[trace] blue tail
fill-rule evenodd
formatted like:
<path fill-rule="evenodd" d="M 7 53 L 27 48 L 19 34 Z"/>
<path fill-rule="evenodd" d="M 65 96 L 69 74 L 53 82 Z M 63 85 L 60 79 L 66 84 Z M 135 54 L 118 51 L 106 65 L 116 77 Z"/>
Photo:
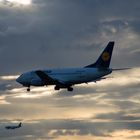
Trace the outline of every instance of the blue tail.
<path fill-rule="evenodd" d="M 98 68 L 109 68 L 110 63 L 112 55 L 112 53 L 114 45 L 114 41 L 110 41 L 112 42 L 109 42 L 107 46 L 104 50 L 100 56 L 94 64 L 91 64 L 87 66 L 84 67 L 86 68 L 95 68 L 93 67 Z"/>
<path fill-rule="evenodd" d="M 21 127 L 22 123 L 20 122 L 18 126 L 19 127 Z"/>

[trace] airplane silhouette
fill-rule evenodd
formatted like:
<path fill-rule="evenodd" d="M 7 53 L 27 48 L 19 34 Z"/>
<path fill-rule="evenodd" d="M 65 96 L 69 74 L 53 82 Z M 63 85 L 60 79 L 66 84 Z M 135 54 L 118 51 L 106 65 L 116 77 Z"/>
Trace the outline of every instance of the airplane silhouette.
<path fill-rule="evenodd" d="M 13 126 L 7 126 L 4 128 L 9 129 L 16 129 L 22 127 L 22 123 L 21 122 L 17 125 Z"/>
<path fill-rule="evenodd" d="M 108 75 L 112 73 L 112 71 L 115 71 L 128 69 L 130 68 L 114 69 L 110 68 L 110 64 L 115 41 L 110 41 L 99 57 L 96 62 L 89 65 L 85 66 L 81 68 L 73 68 L 61 69 L 57 69 L 35 70 L 24 73 L 19 76 L 16 80 L 19 83 L 25 87 L 27 87 L 27 91 L 30 91 L 30 86 L 42 86 L 55 85 L 54 89 L 57 90 L 61 90 L 59 89 L 65 88 L 69 91 L 73 91 L 73 86 L 77 84 L 93 82 L 99 81 L 106 78 L 104 76 Z"/>

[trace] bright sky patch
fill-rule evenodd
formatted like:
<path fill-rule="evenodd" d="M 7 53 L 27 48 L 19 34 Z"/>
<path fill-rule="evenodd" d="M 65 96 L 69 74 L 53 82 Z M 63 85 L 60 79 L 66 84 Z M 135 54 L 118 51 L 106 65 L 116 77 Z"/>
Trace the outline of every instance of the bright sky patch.
<path fill-rule="evenodd" d="M 7 0 L 7 2 L 16 3 L 18 4 L 29 5 L 31 4 L 31 0 Z M 0 0 L 0 2 L 2 1 L 4 0 Z"/>

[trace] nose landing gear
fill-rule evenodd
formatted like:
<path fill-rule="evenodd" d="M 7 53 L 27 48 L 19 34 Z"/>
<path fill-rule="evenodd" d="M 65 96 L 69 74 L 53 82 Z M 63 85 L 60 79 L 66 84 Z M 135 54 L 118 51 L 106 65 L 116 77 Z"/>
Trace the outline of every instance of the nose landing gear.
<path fill-rule="evenodd" d="M 30 92 L 30 86 L 28 86 L 27 91 L 28 92 Z"/>

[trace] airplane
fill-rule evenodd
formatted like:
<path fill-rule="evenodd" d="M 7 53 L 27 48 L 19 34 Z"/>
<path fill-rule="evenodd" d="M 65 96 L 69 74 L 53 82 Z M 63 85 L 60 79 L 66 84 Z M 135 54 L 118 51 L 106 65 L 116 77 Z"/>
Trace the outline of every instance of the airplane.
<path fill-rule="evenodd" d="M 24 73 L 17 78 L 16 81 L 25 87 L 27 87 L 27 91 L 29 92 L 30 90 L 30 86 L 42 86 L 55 85 L 54 90 L 59 90 L 65 88 L 69 91 L 73 91 L 73 86 L 77 84 L 93 82 L 99 81 L 107 78 L 103 77 L 112 73 L 112 71 L 129 69 L 130 68 L 114 69 L 113 69 L 109 67 L 110 65 L 112 54 L 115 42 L 114 41 L 110 41 L 99 57 L 95 63 L 91 64 L 81 68 L 76 68 L 58 69 L 39 70 L 35 70 Z"/>
<path fill-rule="evenodd" d="M 9 129 L 16 129 L 22 127 L 22 123 L 21 122 L 16 126 L 7 126 L 4 128 Z"/>

